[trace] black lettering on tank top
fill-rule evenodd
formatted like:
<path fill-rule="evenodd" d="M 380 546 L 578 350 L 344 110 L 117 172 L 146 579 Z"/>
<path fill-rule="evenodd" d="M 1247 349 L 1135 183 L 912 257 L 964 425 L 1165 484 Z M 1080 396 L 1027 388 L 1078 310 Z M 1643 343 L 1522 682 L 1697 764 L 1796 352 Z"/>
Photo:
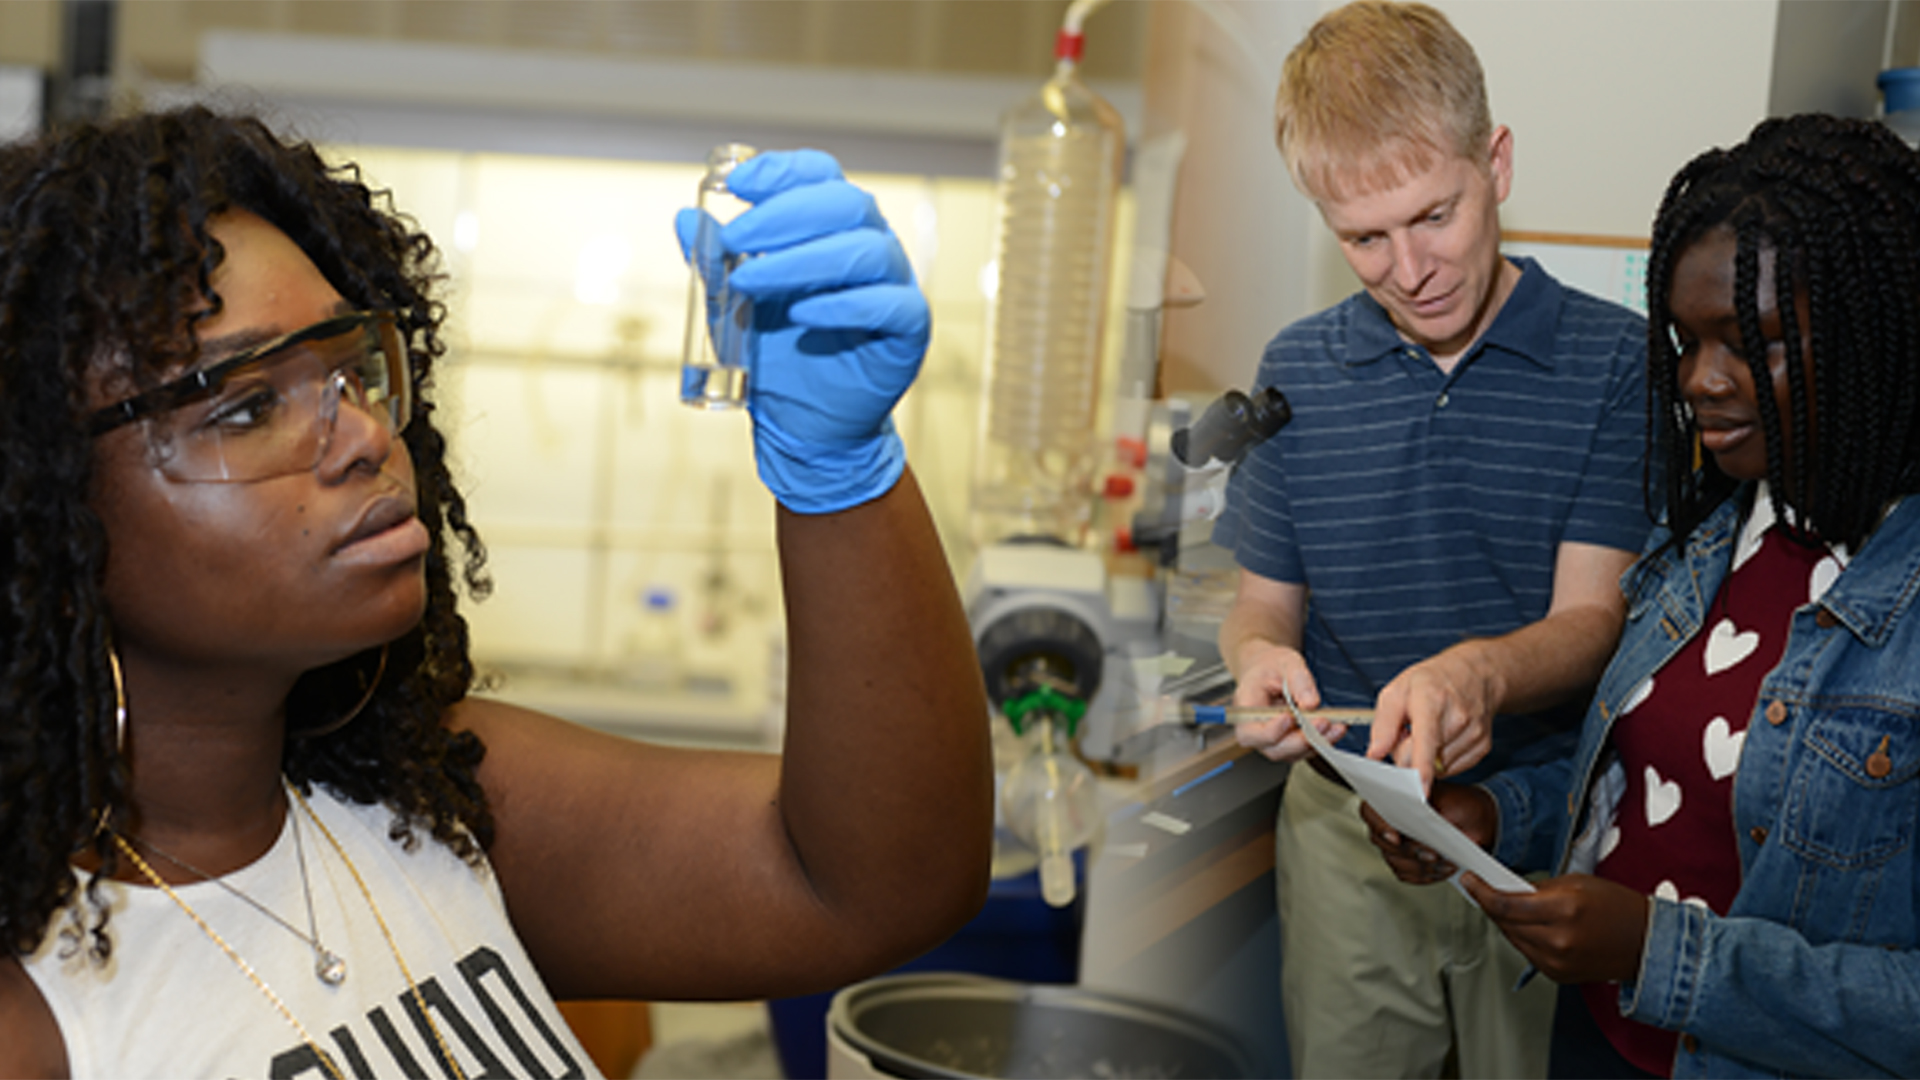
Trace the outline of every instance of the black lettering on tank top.
<path fill-rule="evenodd" d="M 505 960 L 491 947 L 480 946 L 459 962 L 458 967 L 468 987 L 481 1004 L 495 1028 L 528 1075 L 536 1080 L 553 1080 L 552 1075 L 520 1034 L 514 1021 L 506 1012 L 482 980 L 487 975 L 496 975 L 519 1008 L 520 1018 L 531 1024 L 564 1065 L 560 1080 L 573 1080 L 584 1076 L 583 1070 L 522 988 Z"/>
<path fill-rule="evenodd" d="M 395 1000 L 418 1038 L 410 1045 L 384 1004 L 366 1012 L 365 1021 L 401 1076 L 411 1080 L 435 1080 L 434 1072 L 448 1080 L 455 1078 L 433 1033 L 436 1024 L 457 1057 L 478 1062 L 478 1069 L 467 1074 L 472 1079 L 525 1076 L 535 1080 L 579 1080 L 585 1076 L 583 1066 L 525 989 L 504 957 L 482 944 L 456 964 L 464 985 L 479 1003 L 493 1032 L 520 1066 L 521 1072 L 510 1071 L 497 1051 L 434 976 L 417 984 L 426 1012 L 410 991 L 402 991 Z M 274 1055 L 267 1074 L 278 1080 L 312 1077 L 333 1080 L 334 1074 L 317 1050 L 302 1040 Z M 334 1027 L 327 1035 L 338 1052 L 331 1060 L 356 1080 L 373 1080 L 386 1074 L 370 1061 L 353 1029 L 357 1024 Z M 535 1046 L 544 1045 L 553 1056 L 544 1059 Z M 561 1072 L 555 1077 L 552 1066 L 556 1059 Z M 421 1055 L 435 1067 L 431 1073 Z"/>
<path fill-rule="evenodd" d="M 513 1075 L 444 991 L 435 977 L 418 984 L 419 1001 L 411 994 L 402 995 L 399 1003 L 412 1020 L 419 1035 L 428 1044 L 430 1057 L 439 1065 L 447 1080 L 458 1080 L 458 1076 L 446 1060 L 436 1039 L 434 1031 L 419 1003 L 423 999 L 428 1008 L 438 1012 L 442 1031 L 451 1040 L 456 1038 L 479 1059 L 480 1067 L 477 1072 L 469 1074 L 469 1080 L 509 1080 Z"/>
<path fill-rule="evenodd" d="M 411 1080 L 428 1080 L 427 1075 L 407 1047 L 382 1007 L 377 1007 L 367 1013 L 367 1018 L 401 1071 L 401 1075 Z"/>
<path fill-rule="evenodd" d="M 311 1074 L 323 1080 L 331 1080 L 332 1074 L 313 1046 L 303 1042 L 278 1054 L 272 1060 L 268 1075 L 275 1080 L 287 1080 Z"/>
<path fill-rule="evenodd" d="M 376 1075 L 367 1061 L 349 1027 L 342 1025 L 330 1031 L 330 1036 L 347 1062 L 348 1067 L 356 1080 L 375 1080 Z"/>

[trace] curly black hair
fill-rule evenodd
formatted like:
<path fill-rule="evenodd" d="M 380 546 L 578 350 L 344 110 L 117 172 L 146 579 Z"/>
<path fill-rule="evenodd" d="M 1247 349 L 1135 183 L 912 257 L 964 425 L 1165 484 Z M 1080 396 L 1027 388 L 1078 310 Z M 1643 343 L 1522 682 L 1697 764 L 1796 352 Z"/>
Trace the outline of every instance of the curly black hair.
<path fill-rule="evenodd" d="M 1920 155 L 1881 123 L 1810 114 L 1762 121 L 1738 147 L 1706 151 L 1672 179 L 1656 216 L 1648 268 L 1650 441 L 1664 456 L 1665 503 L 1673 544 L 1683 541 L 1738 485 L 1698 449 L 1695 419 L 1679 395 L 1678 356 L 1669 304 L 1675 266 L 1686 249 L 1715 229 L 1729 229 L 1736 239 L 1734 299 L 1739 329 L 1765 430 L 1768 474 L 1777 519 L 1798 537 L 1858 547 L 1875 528 L 1889 500 L 1920 490 Z M 1785 447 L 1759 316 L 1759 264 L 1761 251 L 1774 252 L 1775 306 L 1782 324 L 1792 416 L 1790 448 Z M 1809 387 L 1798 314 L 1807 314 L 1813 377 Z"/>
<path fill-rule="evenodd" d="M 17 955 L 32 951 L 77 890 L 70 859 L 90 847 L 110 873 L 117 855 L 103 822 L 125 815 L 128 776 L 117 746 L 112 624 L 102 593 L 109 539 L 89 503 L 94 453 L 89 427 L 88 371 L 108 358 L 123 363 L 134 386 L 149 387 L 193 357 L 192 324 L 219 309 L 210 278 L 224 255 L 207 231 L 209 220 L 236 208 L 250 211 L 284 232 L 354 307 L 394 309 L 413 355 L 414 410 L 403 437 L 418 474 L 418 515 L 433 538 L 426 562 L 427 608 L 421 623 L 387 646 L 308 672 L 286 703 L 285 776 L 304 789 L 320 782 L 349 800 L 391 808 L 394 839 L 412 844 L 419 828 L 471 860 L 492 840 L 492 817 L 474 772 L 485 750 L 474 735 L 449 732 L 442 717 L 474 684 L 467 627 L 456 608 L 456 573 L 473 596 L 486 594 L 485 553 L 450 475 L 428 388 L 441 355 L 438 255 L 428 237 L 361 181 L 357 168 L 328 166 L 310 144 L 282 139 L 260 120 L 195 106 L 67 128 L 0 148 L 0 571 L 8 602 L 0 610 L 0 940 Z M 103 908 L 79 921 L 96 956 L 108 951 Z M 376 678 L 362 715 L 335 731 L 327 724 L 360 701 Z"/>

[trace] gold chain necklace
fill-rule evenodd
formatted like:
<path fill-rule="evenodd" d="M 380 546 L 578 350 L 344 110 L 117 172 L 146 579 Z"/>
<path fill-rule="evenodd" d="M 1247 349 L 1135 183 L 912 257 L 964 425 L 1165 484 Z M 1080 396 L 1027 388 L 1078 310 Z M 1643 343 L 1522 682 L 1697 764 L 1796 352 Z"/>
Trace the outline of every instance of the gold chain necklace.
<path fill-rule="evenodd" d="M 344 1073 L 282 1000 L 249 963 L 144 860 L 127 840 L 116 831 L 112 836 L 116 845 L 148 880 L 170 898 L 260 991 L 293 1028 L 334 1080 L 346 1080 Z M 310 821 L 319 829 L 349 871 L 382 933 L 385 942 L 407 984 L 410 996 L 433 1036 L 436 1046 L 456 1080 L 466 1080 L 465 1074 L 455 1058 L 439 1026 L 434 1020 L 385 920 L 359 871 L 340 843 L 295 787 L 287 782 L 287 789 Z"/>
<path fill-rule="evenodd" d="M 303 1042 L 316 1056 L 334 1080 L 346 1080 L 342 1071 L 282 1000 L 243 957 L 220 935 L 143 859 L 126 839 L 116 832 L 112 835 L 114 842 L 144 876 L 178 905 L 199 928 L 260 991 L 297 1032 Z"/>
<path fill-rule="evenodd" d="M 309 930 L 304 933 L 256 899 L 224 880 L 140 837 L 130 837 L 132 842 L 175 865 L 217 886 L 252 907 L 308 944 L 315 955 L 315 976 L 327 986 L 338 986 L 346 979 L 348 968 L 345 959 L 324 945 L 319 936 L 299 823 L 299 815 L 290 813 L 288 819 L 295 843 Z"/>
<path fill-rule="evenodd" d="M 409 992 L 421 1016 L 426 1022 L 445 1061 L 456 1080 L 466 1080 L 465 1074 L 452 1054 L 444 1035 L 426 1007 L 424 998 L 407 965 L 381 912 L 356 866 L 326 824 L 314 813 L 304 797 L 294 785 L 287 783 L 288 790 L 311 822 L 318 828 L 347 868 L 366 902 L 408 986 Z"/>

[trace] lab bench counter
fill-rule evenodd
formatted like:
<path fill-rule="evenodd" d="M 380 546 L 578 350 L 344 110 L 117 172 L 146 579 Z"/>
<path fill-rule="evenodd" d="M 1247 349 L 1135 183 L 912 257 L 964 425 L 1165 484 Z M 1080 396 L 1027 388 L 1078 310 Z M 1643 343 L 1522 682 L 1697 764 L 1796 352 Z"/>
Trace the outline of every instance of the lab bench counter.
<path fill-rule="evenodd" d="M 1237 1036 L 1264 1076 L 1285 1076 L 1288 1068 L 1279 994 L 1279 946 L 1274 885 L 1274 823 L 1288 768 L 1240 747 L 1223 731 L 1194 752 L 1162 768 L 1110 811 L 1100 853 L 1090 864 L 1079 984 L 1158 1002 L 1225 1026 Z"/>
<path fill-rule="evenodd" d="M 547 713 L 616 735 L 672 745 L 709 748 L 778 750 L 780 725 L 763 687 L 735 683 L 658 688 L 627 684 L 588 673 L 573 675 L 550 671 L 533 672 L 495 669 L 501 676 L 497 683 L 479 694 Z"/>

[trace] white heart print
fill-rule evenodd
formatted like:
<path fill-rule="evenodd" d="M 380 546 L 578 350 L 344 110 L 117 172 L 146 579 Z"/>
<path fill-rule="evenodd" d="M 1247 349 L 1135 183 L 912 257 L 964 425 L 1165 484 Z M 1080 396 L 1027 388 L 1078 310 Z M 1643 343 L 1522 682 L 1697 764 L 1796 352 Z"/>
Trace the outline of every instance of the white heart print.
<path fill-rule="evenodd" d="M 1694 905 L 1706 910 L 1709 906 L 1704 899 L 1698 896 L 1688 897 L 1682 900 L 1679 895 L 1677 887 L 1671 880 L 1664 880 L 1655 888 L 1654 896 L 1673 902 L 1682 902 Z"/>
<path fill-rule="evenodd" d="M 1753 653 L 1760 643 L 1758 631 L 1737 631 L 1731 619 L 1722 619 L 1711 631 L 1704 653 L 1705 674 L 1712 676 L 1737 664 Z"/>
<path fill-rule="evenodd" d="M 1843 568 L 1839 560 L 1832 555 L 1828 555 L 1819 561 L 1812 570 L 1809 582 L 1809 602 L 1817 602 L 1839 576 Z"/>
<path fill-rule="evenodd" d="M 1664 780 L 1652 766 L 1646 766 L 1644 771 L 1646 787 L 1645 808 L 1649 826 L 1658 826 L 1672 817 L 1681 806 L 1681 790 L 1678 782 Z"/>
<path fill-rule="evenodd" d="M 1732 733 L 1727 719 L 1716 716 L 1706 727 L 1703 737 L 1704 760 L 1713 779 L 1717 781 L 1725 778 L 1736 771 L 1747 732 Z"/>
<path fill-rule="evenodd" d="M 1728 572 L 1736 571 L 1759 550 L 1762 545 L 1764 530 L 1752 524 L 1742 531 L 1734 559 Z"/>
<path fill-rule="evenodd" d="M 1654 688 L 1654 679 L 1650 676 L 1644 680 L 1628 697 L 1619 710 L 1619 715 L 1623 716 L 1631 712 L 1649 698 Z"/>

